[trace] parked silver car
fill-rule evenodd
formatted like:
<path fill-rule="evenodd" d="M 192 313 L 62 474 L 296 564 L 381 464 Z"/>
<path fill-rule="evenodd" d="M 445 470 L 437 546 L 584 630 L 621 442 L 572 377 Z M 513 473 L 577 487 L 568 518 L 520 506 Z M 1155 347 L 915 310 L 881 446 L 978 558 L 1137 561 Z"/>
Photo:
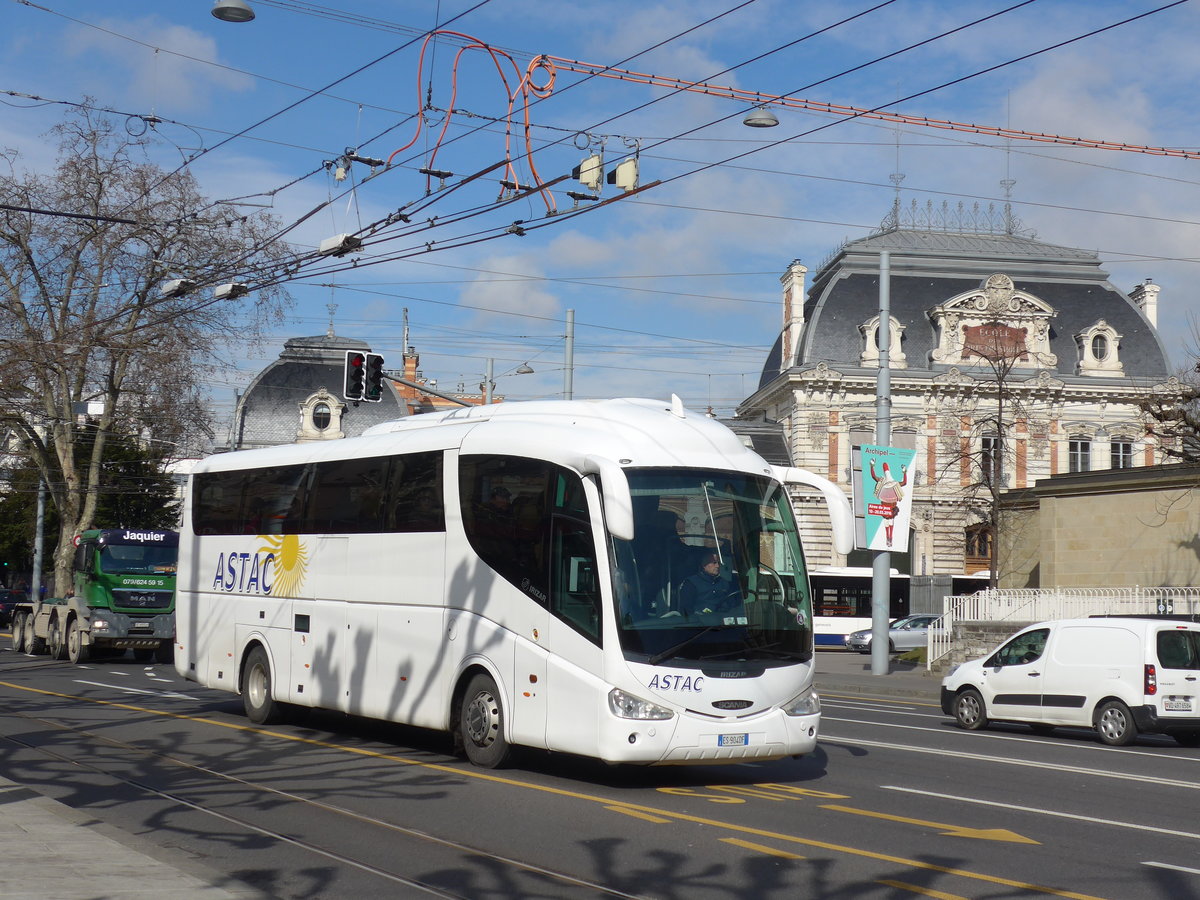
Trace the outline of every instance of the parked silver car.
<path fill-rule="evenodd" d="M 927 635 L 930 624 L 942 617 L 937 614 L 914 614 L 896 619 L 889 624 L 889 652 L 899 652 L 927 646 Z M 845 640 L 845 647 L 863 653 L 870 653 L 872 638 L 871 628 L 850 633 Z"/>

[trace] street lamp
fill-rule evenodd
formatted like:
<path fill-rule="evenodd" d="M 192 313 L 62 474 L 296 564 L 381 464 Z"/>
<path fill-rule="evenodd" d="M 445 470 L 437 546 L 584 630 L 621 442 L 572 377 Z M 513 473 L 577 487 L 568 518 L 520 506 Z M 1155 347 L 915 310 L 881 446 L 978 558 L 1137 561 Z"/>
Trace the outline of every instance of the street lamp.
<path fill-rule="evenodd" d="M 768 128 L 777 126 L 780 122 L 773 112 L 765 105 L 760 105 L 751 111 L 743 120 L 743 124 L 750 127 L 761 128 Z"/>
<path fill-rule="evenodd" d="M 245 0 L 215 0 L 214 5 L 211 11 L 212 15 L 222 21 L 234 23 L 240 23 L 252 21 L 255 17 L 254 11 Z"/>
<path fill-rule="evenodd" d="M 493 372 L 494 368 L 494 359 L 489 357 L 486 361 L 486 368 L 485 381 L 482 386 L 484 393 L 484 401 L 485 405 L 491 405 L 492 401 L 495 384 Z M 535 370 L 526 362 L 510 373 L 504 374 L 514 374 L 518 375 L 533 374 Z"/>

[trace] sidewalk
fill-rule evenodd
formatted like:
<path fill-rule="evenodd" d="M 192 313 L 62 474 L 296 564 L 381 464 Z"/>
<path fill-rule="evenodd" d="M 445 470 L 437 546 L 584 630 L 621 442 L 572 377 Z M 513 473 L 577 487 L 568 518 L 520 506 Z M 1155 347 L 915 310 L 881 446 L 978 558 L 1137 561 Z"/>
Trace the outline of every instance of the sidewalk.
<path fill-rule="evenodd" d="M 112 828 L 83 813 L 6 779 L 0 778 L 0 881 L 0 896 L 8 900 L 123 900 L 160 900 L 258 900 L 266 895 L 199 864 L 183 852 L 160 848 L 147 840 Z"/>
<path fill-rule="evenodd" d="M 890 697 L 907 697 L 940 706 L 941 677 L 929 674 L 924 666 L 900 661 L 893 656 L 889 661 L 889 673 L 882 675 L 872 675 L 872 655 L 840 650 L 818 650 L 816 654 L 815 683 L 820 694 L 851 693 Z"/>

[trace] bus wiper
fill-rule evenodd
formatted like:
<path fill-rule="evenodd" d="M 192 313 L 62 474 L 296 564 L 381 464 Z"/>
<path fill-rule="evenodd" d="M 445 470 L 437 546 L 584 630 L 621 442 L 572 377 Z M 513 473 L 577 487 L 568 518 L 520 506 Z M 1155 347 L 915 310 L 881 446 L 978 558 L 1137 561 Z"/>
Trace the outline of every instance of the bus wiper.
<path fill-rule="evenodd" d="M 672 657 L 685 648 L 703 636 L 723 626 L 713 624 L 706 627 L 673 646 L 650 657 L 648 661 L 649 665 L 656 665 L 668 658 Z"/>

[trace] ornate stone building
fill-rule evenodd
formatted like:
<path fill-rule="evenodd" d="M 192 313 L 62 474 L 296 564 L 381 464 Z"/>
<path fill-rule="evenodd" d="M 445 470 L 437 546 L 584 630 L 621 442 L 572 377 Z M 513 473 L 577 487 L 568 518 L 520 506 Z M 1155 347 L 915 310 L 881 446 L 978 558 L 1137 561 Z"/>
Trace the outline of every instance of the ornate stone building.
<path fill-rule="evenodd" d="M 893 554 L 893 565 L 917 575 L 970 573 L 988 568 L 990 487 L 1021 489 L 1051 474 L 1154 465 L 1163 458 L 1146 434 L 1137 403 L 1150 392 L 1175 393 L 1178 388 L 1156 327 L 1159 287 L 1148 281 L 1125 293 L 1110 283 L 1095 253 L 1044 243 L 1015 232 L 1007 215 L 998 227 L 934 228 L 903 225 L 895 213 L 879 232 L 842 246 L 807 285 L 808 269 L 796 260 L 783 273 L 783 328 L 769 354 L 758 389 L 739 406 L 739 418 L 763 417 L 779 423 L 796 465 L 816 471 L 850 490 L 851 445 L 875 442 L 881 251 L 889 255 L 890 315 L 886 327 L 891 374 L 891 446 L 913 448 L 917 454 L 908 489 L 913 491 L 913 535 L 908 555 Z M 868 555 L 849 559 L 834 554 L 827 536 L 827 521 L 814 496 L 796 496 L 813 565 L 867 564 Z"/>

